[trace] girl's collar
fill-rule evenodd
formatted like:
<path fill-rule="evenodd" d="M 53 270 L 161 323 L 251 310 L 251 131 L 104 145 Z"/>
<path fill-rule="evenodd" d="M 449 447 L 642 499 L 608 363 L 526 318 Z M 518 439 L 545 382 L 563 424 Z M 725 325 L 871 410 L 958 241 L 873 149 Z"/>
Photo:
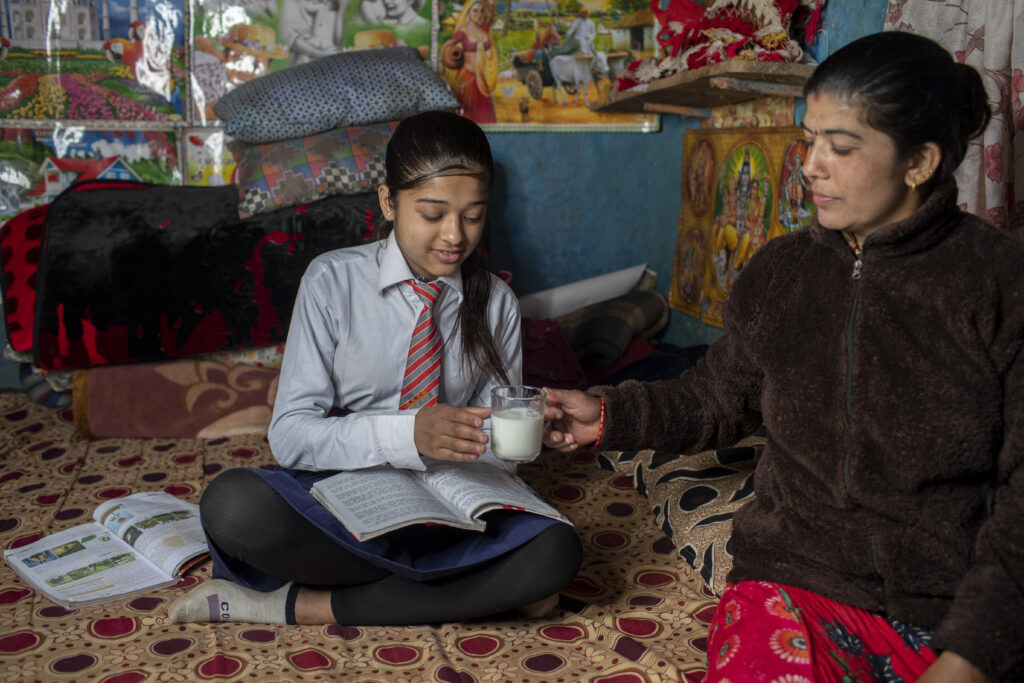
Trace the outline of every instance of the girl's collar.
<path fill-rule="evenodd" d="M 377 285 L 379 292 L 414 278 L 427 282 L 431 280 L 420 278 L 412 271 L 395 241 L 389 236 L 379 242 L 378 260 L 379 266 Z M 440 282 L 462 294 L 462 281 L 461 270 L 457 270 L 453 275 L 439 278 L 433 281 Z"/>

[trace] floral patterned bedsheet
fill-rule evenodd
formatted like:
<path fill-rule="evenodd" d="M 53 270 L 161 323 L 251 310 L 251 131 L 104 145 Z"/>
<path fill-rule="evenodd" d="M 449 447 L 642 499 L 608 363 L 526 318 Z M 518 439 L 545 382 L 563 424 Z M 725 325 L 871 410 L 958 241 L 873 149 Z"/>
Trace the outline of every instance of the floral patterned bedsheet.
<path fill-rule="evenodd" d="M 4 563 L 0 568 L 0 678 L 5 681 L 101 681 L 105 683 L 214 680 L 303 681 L 432 681 L 454 683 L 493 681 L 603 681 L 620 683 L 703 680 L 707 628 L 717 602 L 654 524 L 648 502 L 635 491 L 628 476 L 598 468 L 596 453 L 584 451 L 569 457 L 552 451 L 520 469 L 523 477 L 544 497 L 573 519 L 584 546 L 583 567 L 562 595 L 559 607 L 547 619 L 495 618 L 485 621 L 403 627 L 281 626 L 234 624 L 175 624 L 166 619 L 166 603 L 209 576 L 209 561 L 199 566 L 176 585 L 145 596 L 69 611 L 33 593 Z M 71 411 L 38 406 L 19 393 L 1 393 L 0 400 L 0 540 L 5 548 L 22 545 L 54 531 L 85 522 L 101 501 L 138 491 L 161 489 L 195 502 L 209 479 L 228 467 L 269 465 L 273 460 L 263 436 L 239 436 L 217 439 L 85 439 L 75 431 Z"/>

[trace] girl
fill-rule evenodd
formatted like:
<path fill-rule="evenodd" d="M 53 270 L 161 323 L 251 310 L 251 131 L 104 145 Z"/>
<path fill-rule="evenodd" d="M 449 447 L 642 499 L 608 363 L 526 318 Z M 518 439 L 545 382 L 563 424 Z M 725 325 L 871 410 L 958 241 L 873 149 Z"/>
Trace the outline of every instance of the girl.
<path fill-rule="evenodd" d="M 465 532 L 444 527 L 414 526 L 359 543 L 308 492 L 310 485 L 336 471 L 383 465 L 424 470 L 423 456 L 467 463 L 485 456 L 487 436 L 483 430 L 492 386 L 521 382 L 520 321 L 516 299 L 508 287 L 488 271 L 476 247 L 483 233 L 494 166 L 485 134 L 470 120 L 445 112 L 428 112 L 406 119 L 396 128 L 386 153 L 386 182 L 378 191 L 385 222 L 380 243 L 333 251 L 314 259 L 303 278 L 292 317 L 268 441 L 281 467 L 273 471 L 243 468 L 226 471 L 211 482 L 200 501 L 201 515 L 214 559 L 214 577 L 168 606 L 174 621 L 240 621 L 270 623 L 337 623 L 347 625 L 396 625 L 464 620 L 518 608 L 530 615 L 542 615 L 557 603 L 557 591 L 575 575 L 582 552 L 571 526 L 525 513 L 491 513 L 486 532 Z M 436 329 L 441 341 L 428 341 L 424 354 L 410 348 L 414 328 Z"/>
<path fill-rule="evenodd" d="M 708 639 L 710 681 L 1024 681 L 1024 321 L 1024 291 L 1019 280 L 1024 248 L 1017 239 L 958 209 L 954 173 L 971 141 L 990 120 L 987 99 L 979 74 L 925 38 L 893 31 L 861 38 L 833 54 L 818 67 L 805 87 L 807 106 L 803 124 L 810 150 L 802 168 L 817 211 L 811 227 L 771 240 L 755 253 L 738 278 L 724 309 L 725 331 L 699 365 L 676 380 L 548 394 L 565 415 L 547 443 L 568 451 L 588 441 L 614 451 L 647 447 L 684 453 L 727 446 L 763 425 L 768 439 L 755 473 L 756 496 L 735 514 L 731 542 L 735 561 Z"/>

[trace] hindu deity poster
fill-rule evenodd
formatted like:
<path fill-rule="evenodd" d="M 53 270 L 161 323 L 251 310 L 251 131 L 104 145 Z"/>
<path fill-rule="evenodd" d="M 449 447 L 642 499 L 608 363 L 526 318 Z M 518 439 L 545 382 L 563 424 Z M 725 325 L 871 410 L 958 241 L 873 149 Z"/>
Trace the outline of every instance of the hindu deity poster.
<path fill-rule="evenodd" d="M 594 130 L 626 130 L 644 132 L 658 130 L 659 118 L 654 114 L 599 112 L 626 66 L 643 57 L 655 55 L 654 19 L 644 0 L 545 1 L 511 2 L 504 0 L 441 0 L 439 7 L 438 68 L 462 106 L 462 113 L 484 127 L 497 130 Z"/>
<path fill-rule="evenodd" d="M 813 205 L 807 199 L 802 167 L 807 148 L 800 127 L 724 129 L 701 129 L 688 131 L 684 136 L 683 176 L 683 199 L 678 228 L 678 238 L 669 300 L 673 308 L 715 326 L 722 327 L 721 308 L 733 283 L 758 248 L 773 237 L 806 227 L 811 221 Z"/>

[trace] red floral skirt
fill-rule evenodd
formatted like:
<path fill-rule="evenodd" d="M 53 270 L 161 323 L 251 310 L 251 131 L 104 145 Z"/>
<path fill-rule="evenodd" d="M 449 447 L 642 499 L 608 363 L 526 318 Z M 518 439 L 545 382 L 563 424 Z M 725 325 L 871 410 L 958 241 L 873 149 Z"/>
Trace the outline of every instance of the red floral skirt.
<path fill-rule="evenodd" d="M 767 582 L 744 581 L 726 588 L 711 626 L 708 650 L 708 674 L 704 683 L 733 683 L 763 681 L 770 683 L 857 682 L 877 682 L 893 683 L 915 681 L 937 657 L 929 645 L 932 633 L 874 613 L 839 603 L 809 591 Z"/>

